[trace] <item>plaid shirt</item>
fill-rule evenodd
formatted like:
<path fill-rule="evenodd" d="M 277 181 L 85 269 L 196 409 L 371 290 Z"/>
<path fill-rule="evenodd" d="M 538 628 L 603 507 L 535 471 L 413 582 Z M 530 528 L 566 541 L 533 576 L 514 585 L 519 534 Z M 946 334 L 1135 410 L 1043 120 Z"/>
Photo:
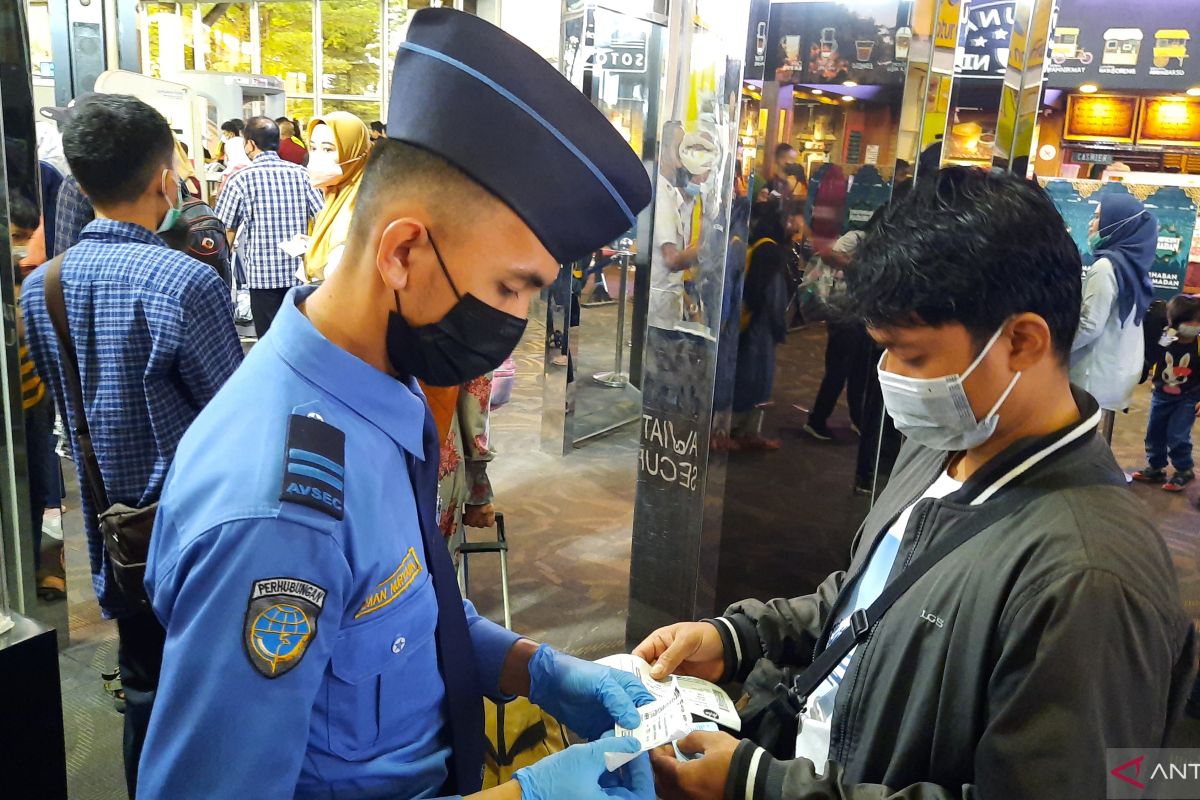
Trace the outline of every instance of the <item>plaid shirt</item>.
<path fill-rule="evenodd" d="M 218 198 L 214 214 L 231 230 L 237 232 L 236 249 L 246 265 L 248 287 L 252 289 L 284 288 L 299 284 L 296 274 L 304 259 L 289 255 L 279 248 L 280 243 L 309 232 L 309 222 L 323 208 L 323 196 L 312 184 L 305 168 L 283 160 L 274 152 L 263 152 L 230 179 Z"/>
<path fill-rule="evenodd" d="M 68 176 L 61 185 L 56 204 L 56 217 L 54 237 L 54 250 L 51 256 L 57 256 L 78 242 L 83 228 L 95 218 L 94 209 L 89 199 L 84 195 L 74 177 Z"/>
<path fill-rule="evenodd" d="M 77 245 L 66 255 L 61 273 L 69 324 L 79 363 L 86 415 L 109 502 L 141 507 L 157 500 L 177 446 L 190 423 L 242 361 L 242 351 L 233 322 L 228 290 L 212 268 L 166 246 L 161 239 L 138 225 L 103 219 L 87 224 Z M 20 300 L 28 345 L 41 376 L 47 381 L 63 419 L 70 419 L 54 329 L 45 304 L 43 264 L 24 281 Z M 81 485 L 81 496 L 94 587 L 104 615 L 112 618 L 128 612 L 119 589 L 113 584 L 97 522 L 97 512 Z M 72 445 L 76 466 L 81 463 L 74 435 Z"/>

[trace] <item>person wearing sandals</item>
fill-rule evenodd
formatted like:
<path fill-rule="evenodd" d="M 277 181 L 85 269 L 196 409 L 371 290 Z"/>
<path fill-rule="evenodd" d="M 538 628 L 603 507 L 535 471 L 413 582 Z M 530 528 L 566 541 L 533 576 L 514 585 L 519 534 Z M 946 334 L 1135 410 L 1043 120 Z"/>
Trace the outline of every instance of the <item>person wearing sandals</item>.
<path fill-rule="evenodd" d="M 1168 325 L 1160 339 L 1153 380 L 1154 387 L 1145 441 L 1148 465 L 1132 474 L 1133 479 L 1140 482 L 1161 484 L 1162 489 L 1169 492 L 1181 492 L 1195 477 L 1192 449 L 1192 427 L 1200 411 L 1200 344 L 1200 296 L 1179 294 L 1168 303 Z M 1174 468 L 1174 474 L 1168 479 L 1166 468 L 1169 462 Z"/>

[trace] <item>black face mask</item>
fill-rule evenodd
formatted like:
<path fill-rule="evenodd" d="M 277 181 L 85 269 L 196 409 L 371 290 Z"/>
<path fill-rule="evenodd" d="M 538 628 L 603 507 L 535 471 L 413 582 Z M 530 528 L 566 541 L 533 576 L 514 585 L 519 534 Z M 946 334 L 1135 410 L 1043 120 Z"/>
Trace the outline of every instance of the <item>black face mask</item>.
<path fill-rule="evenodd" d="M 783 171 L 786 175 L 799 178 L 804 176 L 804 171 L 802 165 L 798 164 L 788 164 L 783 169 Z"/>
<path fill-rule="evenodd" d="M 389 314 L 386 346 L 390 363 L 399 374 L 414 376 L 430 386 L 446 387 L 459 385 L 484 375 L 498 367 L 516 348 L 524 332 L 527 321 L 501 311 L 468 294 L 464 296 L 459 293 L 431 236 L 430 241 L 442 271 L 459 301 L 439 322 L 415 328 L 409 325 L 400 312 L 397 295 L 397 310 Z"/>

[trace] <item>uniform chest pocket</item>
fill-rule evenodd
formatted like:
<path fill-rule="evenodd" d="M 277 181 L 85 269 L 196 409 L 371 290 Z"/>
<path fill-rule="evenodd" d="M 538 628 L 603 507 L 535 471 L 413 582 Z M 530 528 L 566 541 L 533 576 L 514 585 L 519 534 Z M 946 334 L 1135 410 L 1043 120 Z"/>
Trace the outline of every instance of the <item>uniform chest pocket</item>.
<path fill-rule="evenodd" d="M 346 760 L 366 760 L 388 751 L 428 730 L 440 707 L 445 690 L 438 670 L 435 638 L 437 607 L 431 581 L 426 577 L 394 601 L 341 632 L 335 644 L 327 687 L 327 714 L 330 751 Z"/>

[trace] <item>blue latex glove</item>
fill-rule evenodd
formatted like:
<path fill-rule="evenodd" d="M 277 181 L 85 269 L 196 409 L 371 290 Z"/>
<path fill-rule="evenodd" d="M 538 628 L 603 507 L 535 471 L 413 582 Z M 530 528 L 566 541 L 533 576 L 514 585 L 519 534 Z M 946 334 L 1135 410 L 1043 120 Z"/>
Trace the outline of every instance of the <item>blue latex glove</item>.
<path fill-rule="evenodd" d="M 542 643 L 529 662 L 530 687 L 529 700 L 544 709 L 572 731 L 590 740 L 599 737 L 616 723 L 631 730 L 641 724 L 636 707 L 652 702 L 654 698 L 635 675 L 568 656 Z"/>
<path fill-rule="evenodd" d="M 655 800 L 653 779 L 648 754 L 644 753 L 616 772 L 607 772 L 603 755 L 607 752 L 635 753 L 641 748 L 640 743 L 632 737 L 609 737 L 594 742 L 573 746 L 516 772 L 514 776 L 520 785 L 523 800 L 608 800 L 615 797 L 624 800 Z"/>

